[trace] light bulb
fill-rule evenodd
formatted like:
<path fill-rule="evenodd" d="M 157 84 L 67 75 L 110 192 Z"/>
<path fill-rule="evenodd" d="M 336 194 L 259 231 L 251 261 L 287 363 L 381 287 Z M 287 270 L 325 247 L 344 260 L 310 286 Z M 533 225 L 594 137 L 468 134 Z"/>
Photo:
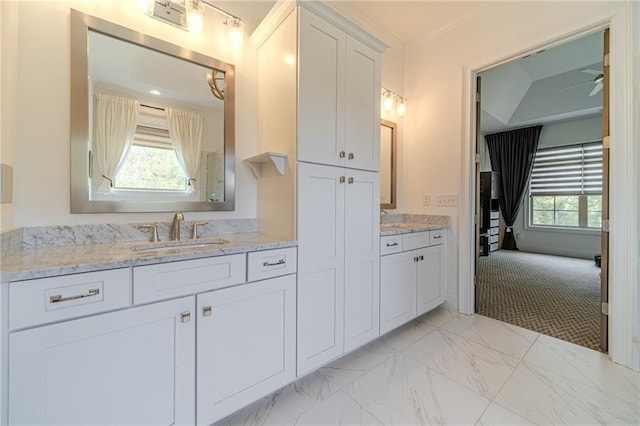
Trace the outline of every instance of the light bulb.
<path fill-rule="evenodd" d="M 189 1 L 187 9 L 187 24 L 190 32 L 196 34 L 200 34 L 203 29 L 204 14 L 203 5 L 198 1 Z"/>
<path fill-rule="evenodd" d="M 397 105 L 397 112 L 398 116 L 404 116 L 404 115 L 406 111 L 406 101 L 404 98 L 400 98 Z"/>
<path fill-rule="evenodd" d="M 225 21 L 225 23 L 227 26 L 227 35 L 229 43 L 234 47 L 238 47 L 242 45 L 243 37 L 243 23 L 240 19 L 230 18 Z"/>
<path fill-rule="evenodd" d="M 383 106 L 386 111 L 390 111 L 393 107 L 394 100 L 393 98 L 393 94 L 389 91 L 387 91 L 383 96 Z"/>

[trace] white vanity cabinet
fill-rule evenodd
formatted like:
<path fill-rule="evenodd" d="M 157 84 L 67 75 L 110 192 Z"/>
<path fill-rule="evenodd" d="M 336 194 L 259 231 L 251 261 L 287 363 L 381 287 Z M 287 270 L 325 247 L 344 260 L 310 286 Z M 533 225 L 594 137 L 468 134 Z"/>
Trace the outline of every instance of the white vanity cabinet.
<path fill-rule="evenodd" d="M 380 293 L 380 333 L 385 333 L 431 310 L 444 302 L 446 296 L 445 261 L 445 230 L 435 230 L 381 237 L 381 264 Z"/>
<path fill-rule="evenodd" d="M 376 173 L 314 164 L 298 163 L 298 242 L 299 246 L 298 279 L 298 334 L 297 370 L 299 375 L 309 372 L 348 351 L 376 338 L 379 334 L 379 200 L 379 181 Z"/>
<path fill-rule="evenodd" d="M 10 425 L 36 424 L 82 425 L 93 424 L 156 424 L 160 425 L 193 424 L 195 416 L 193 405 L 195 386 L 195 320 L 193 316 L 195 305 L 193 298 L 181 298 L 174 300 L 40 326 L 35 328 L 14 331 L 9 334 L 9 402 L 8 412 Z M 51 283 L 70 299 L 61 301 L 59 311 L 77 309 L 84 300 L 91 300 L 87 293 L 72 294 L 78 286 L 62 287 L 61 282 L 66 278 L 71 281 L 104 282 L 107 289 L 112 285 L 110 277 L 115 271 L 123 280 L 117 284 L 125 294 L 130 294 L 129 270 L 117 270 L 11 283 L 12 288 L 44 289 Z M 19 309 L 18 300 L 10 297 L 10 310 Z M 43 297 L 31 299 L 27 304 L 40 305 Z M 48 302 L 51 296 L 44 290 Z"/>
<path fill-rule="evenodd" d="M 290 247 L 205 258 L 9 283 L 9 318 L 8 353 L 9 357 L 8 406 L 9 425 L 39 424 L 80 425 L 99 424 L 208 425 L 293 381 L 296 376 L 296 290 L 297 248 Z"/>
<path fill-rule="evenodd" d="M 342 29 L 303 7 L 299 7 L 299 35 L 298 58 L 299 62 L 298 105 L 298 160 L 375 171 L 379 170 L 379 144 L 380 86 L 381 64 L 380 53 L 348 34 Z"/>
<path fill-rule="evenodd" d="M 296 283 L 295 274 L 225 289 L 199 294 L 197 300 L 197 425 L 208 425 L 295 380 L 295 351 Z"/>

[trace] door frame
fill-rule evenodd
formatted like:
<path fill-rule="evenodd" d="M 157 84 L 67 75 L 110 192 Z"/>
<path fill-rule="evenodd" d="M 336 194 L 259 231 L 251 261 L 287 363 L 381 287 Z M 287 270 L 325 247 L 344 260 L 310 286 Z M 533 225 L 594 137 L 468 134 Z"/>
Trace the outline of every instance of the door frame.
<path fill-rule="evenodd" d="M 609 271 L 609 356 L 613 361 L 640 370 L 640 358 L 638 336 L 638 280 L 639 272 L 637 239 L 626 236 L 638 236 L 638 222 L 633 213 L 639 210 L 637 163 L 640 159 L 634 145 L 634 127 L 639 122 L 634 118 L 633 81 L 633 29 L 630 16 L 638 11 L 632 2 L 612 5 L 596 13 L 576 20 L 554 32 L 547 31 L 522 40 L 516 45 L 476 59 L 463 65 L 463 135 L 460 196 L 461 202 L 458 209 L 460 243 L 458 249 L 458 280 L 459 312 L 472 315 L 474 306 L 474 296 L 475 234 L 474 230 L 475 174 L 476 118 L 475 113 L 476 73 L 513 60 L 529 53 L 552 47 L 595 32 L 610 28 L 611 69 L 610 82 L 611 165 L 610 176 L 610 205 L 615 205 L 611 212 L 609 238 L 611 259 Z"/>

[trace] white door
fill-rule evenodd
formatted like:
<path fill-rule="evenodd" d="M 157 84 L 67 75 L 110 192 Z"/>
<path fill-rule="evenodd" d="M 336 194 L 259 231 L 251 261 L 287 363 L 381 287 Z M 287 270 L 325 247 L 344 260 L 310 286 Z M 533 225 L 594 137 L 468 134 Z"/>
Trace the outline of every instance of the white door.
<path fill-rule="evenodd" d="M 360 346 L 379 336 L 379 279 L 380 261 L 379 248 L 380 244 L 379 219 L 379 178 L 378 173 L 345 169 L 346 179 L 345 202 L 345 299 L 345 352 Z"/>
<path fill-rule="evenodd" d="M 345 174 L 343 168 L 303 163 L 298 163 L 298 219 L 297 223 L 298 247 L 298 287 L 297 374 L 301 375 L 322 365 L 342 354 L 344 347 L 344 237 L 345 230 L 344 215 Z"/>
<path fill-rule="evenodd" d="M 416 264 L 417 270 L 416 274 L 417 290 L 417 315 L 420 315 L 433 309 L 444 302 L 446 295 L 446 284 L 444 276 L 445 269 L 444 266 L 444 245 L 438 245 L 421 249 L 417 251 L 419 261 Z"/>
<path fill-rule="evenodd" d="M 193 424 L 195 419 L 195 334 L 194 297 L 183 298 L 12 333 L 9 338 L 10 351 L 9 424 L 94 425 L 151 425 Z"/>
<path fill-rule="evenodd" d="M 381 257 L 380 298 L 380 329 L 381 333 L 387 332 L 412 319 L 416 316 L 416 269 L 415 252 L 404 252 Z"/>
<path fill-rule="evenodd" d="M 333 165 L 343 165 L 345 156 L 344 130 L 345 122 L 344 100 L 345 94 L 345 33 L 306 9 L 300 7 L 298 58 L 298 160 Z"/>
<path fill-rule="evenodd" d="M 347 167 L 378 171 L 380 166 L 380 98 L 381 76 L 380 54 L 354 38 L 347 36 L 346 47 L 346 120 L 345 129 L 346 159 L 345 166 Z"/>
<path fill-rule="evenodd" d="M 208 425 L 295 380 L 295 336 L 296 284 L 295 275 L 289 275 L 197 295 L 197 425 Z"/>

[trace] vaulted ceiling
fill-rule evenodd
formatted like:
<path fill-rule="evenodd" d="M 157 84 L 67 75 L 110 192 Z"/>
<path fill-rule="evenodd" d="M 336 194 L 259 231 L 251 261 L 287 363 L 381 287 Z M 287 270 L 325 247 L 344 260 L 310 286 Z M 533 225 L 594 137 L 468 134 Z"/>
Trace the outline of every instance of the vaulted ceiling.
<path fill-rule="evenodd" d="M 482 73 L 482 111 L 481 122 L 483 134 L 533 124 L 547 124 L 564 120 L 599 115 L 602 109 L 602 92 L 593 93 L 598 77 L 597 73 L 602 71 L 602 53 L 603 35 L 599 32 L 496 67 Z"/>

